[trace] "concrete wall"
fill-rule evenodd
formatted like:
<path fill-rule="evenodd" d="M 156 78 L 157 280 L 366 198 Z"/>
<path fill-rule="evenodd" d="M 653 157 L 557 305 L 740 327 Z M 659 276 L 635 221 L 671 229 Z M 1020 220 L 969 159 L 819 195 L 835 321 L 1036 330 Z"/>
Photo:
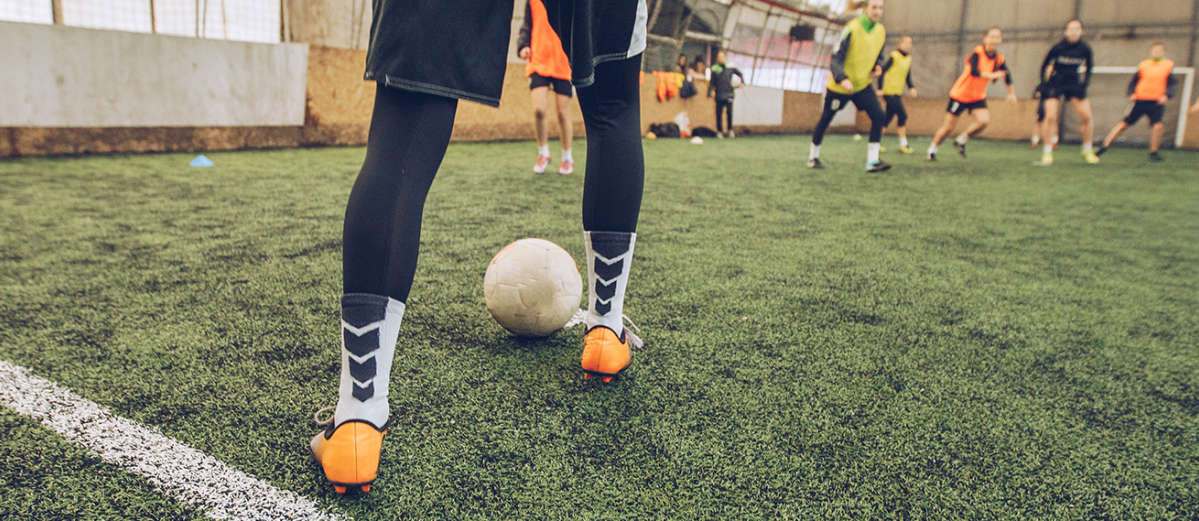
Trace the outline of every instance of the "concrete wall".
<path fill-rule="evenodd" d="M 302 42 L 325 47 L 352 49 L 366 49 L 369 42 L 373 2 L 365 2 L 361 0 L 283 0 L 285 24 L 285 40 L 291 42 Z"/>
<path fill-rule="evenodd" d="M 308 46 L 244 43 L 43 25 L 0 22 L 0 89 L 5 103 L 0 104 L 0 127 L 78 127 L 225 126 L 302 125 Z"/>

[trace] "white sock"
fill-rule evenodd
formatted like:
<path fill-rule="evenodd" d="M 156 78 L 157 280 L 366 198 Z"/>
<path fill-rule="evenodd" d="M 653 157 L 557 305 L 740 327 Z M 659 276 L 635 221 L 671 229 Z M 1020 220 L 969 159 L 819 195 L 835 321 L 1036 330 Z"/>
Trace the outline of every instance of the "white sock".
<path fill-rule="evenodd" d="M 906 137 L 900 137 L 899 140 L 900 147 L 908 147 L 909 143 Z"/>
<path fill-rule="evenodd" d="M 967 144 L 969 137 L 967 134 L 963 133 L 964 134 L 960 134 L 957 138 L 956 141 L 959 145 L 963 145 Z"/>
<path fill-rule="evenodd" d="M 1082 152 L 1091 152 L 1093 149 L 1093 144 L 1088 142 L 1089 143 L 1084 143 L 1082 146 Z"/>
<path fill-rule="evenodd" d="M 1039 136 L 1034 136 L 1031 138 L 1031 142 L 1033 146 L 1037 145 L 1040 141 L 1040 140 Z"/>
<path fill-rule="evenodd" d="M 562 161 L 573 161 L 572 150 L 570 149 L 566 149 L 562 150 Z"/>
<path fill-rule="evenodd" d="M 1058 142 L 1058 136 L 1054 136 L 1051 140 L 1051 143 L 1056 145 Z"/>
<path fill-rule="evenodd" d="M 1044 153 L 1047 154 L 1052 154 L 1053 150 L 1053 148 L 1052 144 L 1048 143 L 1046 143 L 1043 148 Z"/>
<path fill-rule="evenodd" d="M 541 156 L 546 156 L 548 157 L 550 155 L 548 142 L 547 144 L 543 145 L 539 145 L 538 150 L 538 155 Z"/>
<path fill-rule="evenodd" d="M 404 310 L 406 304 L 385 296 L 369 294 L 346 294 L 341 297 L 342 313 L 341 323 L 342 330 L 341 368 L 338 401 L 334 417 L 335 427 L 349 420 L 364 420 L 381 429 L 390 415 L 387 399 L 389 384 L 389 376 Z"/>
<path fill-rule="evenodd" d="M 879 157 L 880 143 L 874 142 L 876 143 L 868 143 L 868 159 L 867 163 L 872 164 L 879 161 Z"/>
<path fill-rule="evenodd" d="M 597 326 L 605 326 L 619 335 L 623 330 L 622 314 L 624 297 L 629 275 L 636 234 L 623 232 L 585 231 L 588 268 L 589 294 L 589 307 L 585 322 L 588 331 Z"/>
<path fill-rule="evenodd" d="M 817 145 L 813 143 L 810 146 L 810 152 L 809 159 L 818 159 L 820 155 L 820 151 L 821 145 Z"/>
<path fill-rule="evenodd" d="M 931 143 L 929 148 L 928 151 L 929 154 L 933 154 L 937 153 L 938 147 L 936 143 L 934 142 L 935 143 Z"/>

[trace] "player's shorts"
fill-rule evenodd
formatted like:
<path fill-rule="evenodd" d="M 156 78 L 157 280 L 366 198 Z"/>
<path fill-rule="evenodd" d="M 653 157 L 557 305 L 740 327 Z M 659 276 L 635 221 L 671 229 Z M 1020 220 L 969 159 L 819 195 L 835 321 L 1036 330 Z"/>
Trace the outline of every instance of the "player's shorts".
<path fill-rule="evenodd" d="M 530 90 L 542 87 L 550 87 L 555 93 L 569 97 L 573 96 L 573 86 L 570 80 L 547 77 L 533 72 L 529 77 Z"/>
<path fill-rule="evenodd" d="M 1066 83 L 1064 84 L 1053 84 L 1047 85 L 1043 94 L 1042 98 L 1064 98 L 1067 100 L 1074 99 L 1083 100 L 1087 99 L 1087 89 L 1086 85 L 1075 83 Z"/>
<path fill-rule="evenodd" d="M 1123 121 L 1127 125 L 1131 126 L 1137 123 L 1142 116 L 1147 116 L 1152 126 L 1163 121 L 1164 107 L 1155 100 L 1136 100 Z"/>
<path fill-rule="evenodd" d="M 968 111 L 972 114 L 974 110 L 983 109 L 987 109 L 986 99 L 973 102 L 962 102 L 951 98 L 947 107 L 947 112 L 959 117 L 963 113 Z"/>
<path fill-rule="evenodd" d="M 513 5 L 489 0 L 375 0 L 370 44 L 364 79 L 380 82 L 389 87 L 478 102 L 498 107 L 506 69 L 513 10 Z M 559 36 L 570 62 L 574 86 L 587 87 L 594 81 L 594 66 L 604 62 L 631 58 L 645 50 L 647 13 L 645 0 L 544 0 L 550 23 Z"/>
<path fill-rule="evenodd" d="M 898 118 L 897 125 L 900 127 L 905 127 L 907 122 L 908 116 L 902 100 L 902 95 L 884 95 L 885 105 L 885 117 L 884 126 L 889 125 L 893 118 Z"/>

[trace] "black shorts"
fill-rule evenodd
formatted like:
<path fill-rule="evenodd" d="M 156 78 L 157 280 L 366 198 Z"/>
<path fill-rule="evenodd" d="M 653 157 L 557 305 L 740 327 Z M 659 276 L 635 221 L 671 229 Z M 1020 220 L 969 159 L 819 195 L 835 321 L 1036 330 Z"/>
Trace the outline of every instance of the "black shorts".
<path fill-rule="evenodd" d="M 893 118 L 898 118 L 897 125 L 905 128 L 908 117 L 902 99 L 902 95 L 884 95 L 884 100 L 886 105 L 885 110 L 885 119 L 884 126 L 889 125 Z"/>
<path fill-rule="evenodd" d="M 986 99 L 968 103 L 962 102 L 951 98 L 947 107 L 947 112 L 959 117 L 964 112 L 968 111 L 972 114 L 974 110 L 983 109 L 987 108 Z"/>
<path fill-rule="evenodd" d="M 1064 84 L 1051 84 L 1047 85 L 1041 98 L 1064 98 L 1067 100 L 1074 99 L 1083 100 L 1087 99 L 1087 89 L 1086 85 L 1075 83 L 1068 83 Z"/>
<path fill-rule="evenodd" d="M 1133 126 L 1143 116 L 1148 116 L 1151 126 L 1162 122 L 1164 113 L 1164 106 L 1160 104 L 1155 100 L 1136 100 L 1123 121 L 1126 125 Z"/>
<path fill-rule="evenodd" d="M 555 93 L 569 97 L 573 96 L 573 84 L 568 80 L 556 78 L 546 77 L 536 73 L 529 75 L 530 90 L 542 87 L 550 87 Z"/>
<path fill-rule="evenodd" d="M 489 0 L 374 0 L 372 27 L 364 77 L 390 87 L 477 102 L 498 107 L 506 69 L 513 10 L 513 5 Z M 579 87 L 589 86 L 594 80 L 594 65 L 610 61 L 631 58 L 645 50 L 647 13 L 645 0 L 544 0 L 550 24 L 559 35 L 572 68 L 572 82 Z"/>

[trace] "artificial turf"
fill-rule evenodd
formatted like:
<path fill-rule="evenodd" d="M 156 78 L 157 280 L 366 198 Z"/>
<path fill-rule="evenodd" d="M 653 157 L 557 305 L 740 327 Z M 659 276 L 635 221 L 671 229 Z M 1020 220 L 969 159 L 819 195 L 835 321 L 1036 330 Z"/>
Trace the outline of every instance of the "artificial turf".
<path fill-rule="evenodd" d="M 648 142 L 645 194 L 625 312 L 640 326 L 646 343 L 629 371 L 609 385 L 581 378 L 579 327 L 540 340 L 514 339 L 490 319 L 483 302 L 482 277 L 491 256 L 512 240 L 536 236 L 561 244 L 585 267 L 579 214 L 584 160 L 574 176 L 532 175 L 533 148 L 527 143 L 453 144 L 427 202 L 420 263 L 392 373 L 392 421 L 380 479 L 368 495 L 337 496 L 308 454 L 312 412 L 336 402 L 342 211 L 364 153 L 361 148 L 212 153 L 215 168 L 189 168 L 190 155 L 144 155 L 0 161 L 0 356 L 259 478 L 309 497 L 355 519 L 1195 519 L 1199 508 L 1199 153 L 1167 151 L 1165 163 L 1149 163 L 1141 150 L 1112 150 L 1093 166 L 1063 147 L 1053 168 L 1032 167 L 1039 154 L 1015 143 L 975 141 L 965 161 L 946 146 L 938 163 L 888 152 L 891 173 L 865 174 L 863 145 L 840 135 L 825 142 L 823 171 L 805 169 L 807 138 L 788 136 L 711 140 L 699 147 L 677 139 Z M 105 519 L 199 515 L 122 471 L 101 463 L 34 422 L 4 410 L 0 415 L 0 518 L 65 519 L 82 510 Z M 26 485 L 54 490 L 53 500 L 32 500 Z"/>

